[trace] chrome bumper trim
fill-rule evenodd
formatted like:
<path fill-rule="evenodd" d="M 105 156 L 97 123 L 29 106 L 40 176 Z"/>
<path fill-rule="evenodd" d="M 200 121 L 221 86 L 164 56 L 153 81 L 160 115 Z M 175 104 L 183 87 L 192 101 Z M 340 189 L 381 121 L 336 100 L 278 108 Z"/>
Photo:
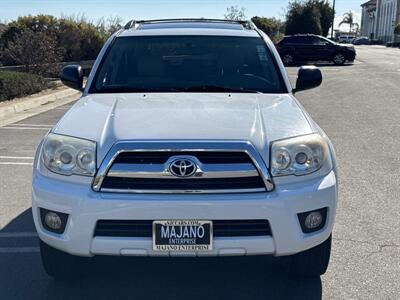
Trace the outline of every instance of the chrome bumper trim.
<path fill-rule="evenodd" d="M 224 194 L 247 193 L 261 193 L 267 191 L 263 188 L 245 189 L 226 189 L 214 190 L 210 189 L 204 190 L 140 190 L 134 189 L 136 190 L 122 189 L 114 189 L 102 188 L 101 192 L 111 193 L 115 193 L 138 194 Z"/>
<path fill-rule="evenodd" d="M 107 176 L 112 177 L 135 178 L 152 178 L 156 179 L 165 178 L 169 178 L 178 179 L 168 169 L 170 164 L 114 164 L 108 172 Z M 231 178 L 254 177 L 259 176 L 259 174 L 252 164 L 204 164 L 198 163 L 199 168 L 198 168 L 193 176 L 193 179 Z"/>

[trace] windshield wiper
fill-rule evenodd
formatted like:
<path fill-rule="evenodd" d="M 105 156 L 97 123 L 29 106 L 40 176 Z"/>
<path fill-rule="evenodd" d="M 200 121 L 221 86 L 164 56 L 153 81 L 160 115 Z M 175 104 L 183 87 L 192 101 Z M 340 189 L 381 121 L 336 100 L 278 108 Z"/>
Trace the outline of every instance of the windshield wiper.
<path fill-rule="evenodd" d="M 255 90 L 246 89 L 242 88 L 235 88 L 222 86 L 216 85 L 199 85 L 201 86 L 197 86 L 182 88 L 182 89 L 187 92 L 225 92 L 230 93 L 228 92 L 239 93 L 262 93 L 262 92 Z"/>
<path fill-rule="evenodd" d="M 156 88 L 139 87 L 121 86 L 109 86 L 104 88 L 96 89 L 95 92 L 98 93 L 149 93 L 154 92 L 152 93 L 175 92 L 214 92 L 219 93 L 217 92 L 234 93 L 256 93 L 263 94 L 260 91 L 241 88 L 235 88 L 227 87 L 216 85 L 198 85 L 200 86 L 184 87 L 180 87 L 172 88 L 174 87 Z"/>

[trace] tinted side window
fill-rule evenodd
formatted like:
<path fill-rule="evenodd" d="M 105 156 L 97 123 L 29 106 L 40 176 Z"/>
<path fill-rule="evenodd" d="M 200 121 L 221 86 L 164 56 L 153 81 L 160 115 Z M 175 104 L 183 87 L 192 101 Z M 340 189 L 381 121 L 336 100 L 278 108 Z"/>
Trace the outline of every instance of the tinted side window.
<path fill-rule="evenodd" d="M 287 43 L 293 44 L 297 44 L 298 42 L 298 37 L 292 36 L 294 37 L 291 37 L 287 39 Z"/>
<path fill-rule="evenodd" d="M 285 45 L 292 44 L 296 43 L 296 37 L 294 36 L 287 36 L 289 37 L 285 37 L 280 41 L 277 43 L 280 45 Z"/>
<path fill-rule="evenodd" d="M 291 38 L 290 36 L 290 41 L 288 41 L 288 43 L 293 44 L 312 44 L 310 37 L 304 36 L 292 36 Z"/>
<path fill-rule="evenodd" d="M 312 44 L 312 42 L 311 37 L 305 36 L 302 36 L 298 37 L 298 43 L 301 44 Z"/>
<path fill-rule="evenodd" d="M 327 45 L 327 41 L 325 41 L 325 40 L 318 37 L 311 37 L 311 39 L 310 39 L 313 45 Z"/>
<path fill-rule="evenodd" d="M 277 43 L 280 45 L 285 45 L 289 43 L 290 39 L 291 38 L 286 37 L 284 38 Z"/>

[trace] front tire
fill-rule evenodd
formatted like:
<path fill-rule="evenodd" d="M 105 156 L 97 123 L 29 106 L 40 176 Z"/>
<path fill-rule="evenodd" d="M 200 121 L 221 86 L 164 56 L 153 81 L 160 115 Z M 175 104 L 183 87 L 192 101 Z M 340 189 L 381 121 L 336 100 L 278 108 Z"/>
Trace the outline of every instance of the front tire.
<path fill-rule="evenodd" d="M 84 265 L 87 259 L 82 257 L 74 256 L 54 248 L 41 241 L 40 242 L 40 252 L 43 266 L 47 274 L 57 280 L 70 280 L 79 279 L 83 275 Z"/>
<path fill-rule="evenodd" d="M 290 53 L 287 53 L 282 56 L 282 60 L 285 66 L 286 65 L 290 65 L 294 64 L 295 60 L 294 55 Z"/>
<path fill-rule="evenodd" d="M 315 247 L 310 249 L 291 256 L 283 257 L 283 261 L 285 269 L 290 275 L 308 277 L 313 277 L 323 275 L 326 271 L 328 267 L 330 258 L 331 250 L 331 245 L 332 235 L 327 240 L 321 244 Z"/>
<path fill-rule="evenodd" d="M 340 53 L 336 53 L 333 57 L 333 61 L 335 65 L 344 65 L 346 61 L 346 58 L 344 54 L 339 52 Z"/>

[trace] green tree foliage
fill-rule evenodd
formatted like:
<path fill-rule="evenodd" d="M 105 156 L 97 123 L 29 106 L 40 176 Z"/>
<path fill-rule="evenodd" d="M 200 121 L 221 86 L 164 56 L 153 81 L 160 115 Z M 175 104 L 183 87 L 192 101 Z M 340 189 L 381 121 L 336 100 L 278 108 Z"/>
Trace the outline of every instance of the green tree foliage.
<path fill-rule="evenodd" d="M 0 47 L 5 48 L 8 46 L 8 43 L 13 41 L 24 31 L 28 29 L 35 33 L 38 32 L 44 32 L 50 36 L 54 36 L 56 28 L 56 20 L 53 16 L 47 15 L 40 15 L 36 16 L 30 16 L 20 17 L 15 21 L 8 23 L 8 28 L 5 30 L 0 39 Z"/>
<path fill-rule="evenodd" d="M 327 0 L 316 0 L 298 1 L 296 0 L 289 3 L 286 16 L 286 34 L 290 34 L 309 33 L 327 36 L 333 19 L 333 8 Z"/>
<path fill-rule="evenodd" d="M 58 72 L 57 63 L 62 59 L 62 49 L 57 47 L 57 43 L 54 37 L 41 31 L 35 32 L 30 29 L 23 29 L 13 40 L 9 41 L 4 51 L 3 55 L 5 59 L 15 62 L 16 64 L 24 66 L 26 72 L 40 75 L 51 76 Z"/>
<path fill-rule="evenodd" d="M 110 35 L 117 31 L 123 27 L 122 24 L 123 20 L 120 17 L 116 16 L 109 16 L 107 19 L 103 18 L 100 19 L 97 23 L 96 27 L 103 33 Z"/>
<path fill-rule="evenodd" d="M 356 27 L 358 32 L 359 24 L 354 21 L 354 13 L 352 11 L 348 11 L 350 12 L 346 12 L 343 16 L 343 20 L 339 23 L 339 27 L 340 26 L 344 24 L 348 24 L 349 26 L 349 33 L 351 33 L 352 32 L 354 27 Z"/>
<path fill-rule="evenodd" d="M 308 33 L 316 34 L 320 35 L 322 32 L 320 21 L 320 15 L 317 9 L 309 4 L 309 2 L 305 3 L 295 1 L 290 3 L 286 16 L 286 34 L 291 35 L 295 34 Z"/>
<path fill-rule="evenodd" d="M 319 15 L 321 27 L 322 35 L 326 37 L 329 33 L 329 29 L 331 28 L 334 15 L 334 11 L 329 1 L 321 0 L 314 0 L 316 1 L 312 1 L 312 5 L 318 10 L 320 15 Z"/>
<path fill-rule="evenodd" d="M 281 36 L 284 31 L 284 23 L 280 20 L 275 18 L 271 18 L 261 17 L 256 16 L 251 19 L 254 24 L 271 38 L 273 39 L 277 39 Z"/>
<path fill-rule="evenodd" d="M 64 55 L 61 60 L 66 61 L 71 61 L 90 60 L 95 59 L 102 46 L 108 37 L 108 32 L 87 21 L 84 17 L 68 17 L 58 18 L 48 15 L 38 15 L 36 16 L 26 16 L 18 18 L 17 20 L 9 23 L 7 28 L 0 38 L 0 51 L 5 52 L 9 44 L 15 42 L 23 32 L 29 30 L 35 33 L 41 33 L 56 41 L 56 48 L 61 49 Z M 14 59 L 10 60 L 10 56 L 5 56 L 3 59 L 3 65 L 11 65 L 19 63 Z"/>
<path fill-rule="evenodd" d="M 231 6 L 226 9 L 226 14 L 224 15 L 225 19 L 230 20 L 237 20 L 235 21 L 242 20 L 246 20 L 245 9 L 244 7 L 239 8 L 238 6 Z"/>
<path fill-rule="evenodd" d="M 0 23 L 0 37 L 2 35 L 5 30 L 6 32 L 7 26 L 7 25 Z"/>
<path fill-rule="evenodd" d="M 64 61 L 70 61 L 91 60 L 95 59 L 97 55 L 109 35 L 100 30 L 94 25 L 85 21 L 77 21 L 72 18 L 63 18 L 58 21 L 57 39 L 59 46 L 65 49 Z"/>

